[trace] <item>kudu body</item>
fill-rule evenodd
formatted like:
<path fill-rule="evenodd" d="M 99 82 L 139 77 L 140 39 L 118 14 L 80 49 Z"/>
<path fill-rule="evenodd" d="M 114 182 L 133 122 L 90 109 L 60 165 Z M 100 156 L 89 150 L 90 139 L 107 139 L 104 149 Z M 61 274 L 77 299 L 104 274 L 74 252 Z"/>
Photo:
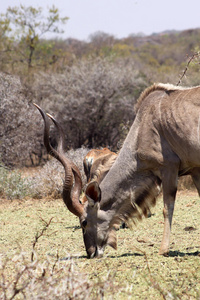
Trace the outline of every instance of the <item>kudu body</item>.
<path fill-rule="evenodd" d="M 154 84 L 143 92 L 138 100 L 136 107 L 136 116 L 131 128 L 125 140 L 122 148 L 114 163 L 99 185 L 96 181 L 91 181 L 87 186 L 85 193 L 87 200 L 82 209 L 81 216 L 79 216 L 83 229 L 83 236 L 88 257 L 98 257 L 102 256 L 106 245 L 110 245 L 116 249 L 116 236 L 114 228 L 123 221 L 140 219 L 144 213 L 145 217 L 149 208 L 156 203 L 156 199 L 159 194 L 162 183 L 164 207 L 163 211 L 164 219 L 164 232 L 159 253 L 164 255 L 168 254 L 172 219 L 177 188 L 178 177 L 185 175 L 190 174 L 199 193 L 200 193 L 200 87 L 188 88 L 184 88 L 161 84 Z"/>

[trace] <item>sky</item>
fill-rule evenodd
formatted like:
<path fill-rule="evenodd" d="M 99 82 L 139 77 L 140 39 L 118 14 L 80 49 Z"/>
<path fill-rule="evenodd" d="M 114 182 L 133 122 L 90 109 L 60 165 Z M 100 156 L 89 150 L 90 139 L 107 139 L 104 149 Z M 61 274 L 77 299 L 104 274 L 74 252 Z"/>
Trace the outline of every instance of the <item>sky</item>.
<path fill-rule="evenodd" d="M 69 17 L 69 21 L 61 28 L 64 30 L 64 34 L 58 36 L 63 39 L 72 38 L 88 41 L 90 36 L 98 31 L 113 35 L 116 38 L 124 38 L 134 34 L 143 33 L 147 35 L 162 32 L 166 30 L 182 30 L 196 28 L 200 28 L 200 0 L 41 0 L 5 0 L 7 1 L 0 0 L 0 13 L 5 13 L 9 6 L 13 7 L 22 4 L 26 6 L 41 7 L 45 8 L 54 6 L 59 9 L 60 15 L 62 17 Z"/>

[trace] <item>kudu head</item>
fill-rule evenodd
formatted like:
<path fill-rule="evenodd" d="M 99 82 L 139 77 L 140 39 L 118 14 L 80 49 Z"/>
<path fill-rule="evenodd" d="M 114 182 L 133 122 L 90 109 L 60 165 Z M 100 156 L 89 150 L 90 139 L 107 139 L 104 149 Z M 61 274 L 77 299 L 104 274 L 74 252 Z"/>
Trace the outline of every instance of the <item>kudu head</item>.
<path fill-rule="evenodd" d="M 105 245 L 108 244 L 116 249 L 116 243 L 115 232 L 113 235 L 113 229 L 108 231 L 108 222 L 106 213 L 100 210 L 99 205 L 101 197 L 101 194 L 98 183 L 94 181 L 89 183 L 86 188 L 84 201 L 80 203 L 80 197 L 82 190 L 82 181 L 80 172 L 77 166 L 64 155 L 64 133 L 59 123 L 50 114 L 46 114 L 36 103 L 35 105 L 41 114 L 44 121 L 44 144 L 48 153 L 59 161 L 63 165 L 65 172 L 65 178 L 63 186 L 63 200 L 70 212 L 79 217 L 80 223 L 82 229 L 84 242 L 88 258 L 98 257 L 102 256 Z M 49 118 L 52 120 L 55 125 L 58 132 L 58 145 L 56 150 L 50 143 L 49 134 L 50 129 Z M 101 223 L 101 230 L 96 226 Z"/>

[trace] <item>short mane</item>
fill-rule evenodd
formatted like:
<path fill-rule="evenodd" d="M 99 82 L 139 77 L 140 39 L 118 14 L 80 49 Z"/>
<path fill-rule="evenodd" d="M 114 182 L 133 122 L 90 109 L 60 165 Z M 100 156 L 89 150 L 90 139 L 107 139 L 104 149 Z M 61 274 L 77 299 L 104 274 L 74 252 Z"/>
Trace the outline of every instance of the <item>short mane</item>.
<path fill-rule="evenodd" d="M 170 93 L 179 90 L 191 89 L 187 87 L 176 86 L 171 84 L 155 83 L 154 84 L 147 88 L 143 91 L 138 99 L 136 104 L 135 107 L 135 111 L 137 112 L 143 100 L 151 93 L 155 91 L 163 91 L 167 93 Z"/>

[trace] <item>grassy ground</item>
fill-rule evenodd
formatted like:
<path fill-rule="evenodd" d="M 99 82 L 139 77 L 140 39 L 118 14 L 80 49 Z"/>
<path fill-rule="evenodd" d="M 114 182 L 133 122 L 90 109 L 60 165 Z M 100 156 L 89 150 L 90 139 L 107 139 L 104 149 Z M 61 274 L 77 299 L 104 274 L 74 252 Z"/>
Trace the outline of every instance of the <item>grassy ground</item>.
<path fill-rule="evenodd" d="M 35 241 L 33 262 L 37 259 L 43 266 L 47 260 L 53 269 L 59 262 L 59 268 L 67 262 L 68 266 L 62 269 L 62 275 L 69 272 L 69 261 L 71 273 L 72 263 L 76 271 L 73 276 L 74 282 L 77 276 L 84 278 L 88 292 L 88 299 L 200 299 L 200 231 L 199 208 L 199 199 L 196 192 L 178 192 L 174 215 L 171 239 L 171 245 L 169 257 L 163 257 L 158 255 L 163 230 L 162 199 L 158 199 L 158 203 L 153 210 L 153 216 L 140 222 L 131 229 L 119 229 L 118 234 L 118 251 L 107 248 L 104 257 L 100 259 L 87 260 L 78 219 L 69 213 L 61 200 L 36 200 L 12 201 L 4 200 L 0 201 L 0 285 L 0 296 L 6 293 L 1 286 L 11 287 L 11 282 L 15 282 L 19 271 L 19 255 L 23 252 L 23 263 L 26 265 L 31 262 L 31 254 L 33 257 L 33 246 Z M 4 299 L 24 299 L 23 293 L 18 292 L 15 285 L 16 296 L 12 298 L 12 291 Z M 80 295 L 75 297 L 71 296 L 71 299 L 82 299 Z M 45 299 L 44 295 L 40 292 L 40 299 Z M 44 228 L 46 229 L 40 238 L 39 236 Z M 56 277 L 62 276 L 58 271 Z M 46 274 L 42 277 L 51 276 Z"/>

